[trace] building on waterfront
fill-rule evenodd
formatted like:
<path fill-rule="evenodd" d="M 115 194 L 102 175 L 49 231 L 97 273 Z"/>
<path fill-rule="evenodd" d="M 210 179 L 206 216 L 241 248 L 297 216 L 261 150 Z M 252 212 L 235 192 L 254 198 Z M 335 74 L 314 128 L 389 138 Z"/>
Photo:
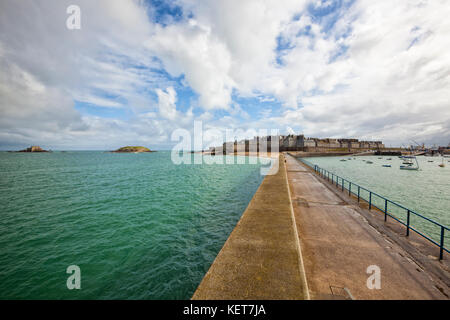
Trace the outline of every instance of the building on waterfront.
<path fill-rule="evenodd" d="M 438 147 L 438 152 L 442 154 L 446 154 L 446 155 L 450 154 L 450 144 L 446 147 L 442 146 Z"/>
<path fill-rule="evenodd" d="M 386 148 L 381 141 L 360 141 L 357 139 L 352 139 L 344 138 L 340 139 L 332 138 L 325 138 L 321 139 L 317 138 L 306 137 L 302 134 L 298 135 L 285 135 L 258 137 L 258 136 L 245 140 L 223 143 L 223 145 L 218 147 L 210 147 L 210 154 L 232 154 L 238 152 L 268 152 L 280 150 L 280 152 L 287 151 L 296 151 L 319 152 L 333 151 L 340 152 L 360 152 L 370 150 L 378 150 Z"/>

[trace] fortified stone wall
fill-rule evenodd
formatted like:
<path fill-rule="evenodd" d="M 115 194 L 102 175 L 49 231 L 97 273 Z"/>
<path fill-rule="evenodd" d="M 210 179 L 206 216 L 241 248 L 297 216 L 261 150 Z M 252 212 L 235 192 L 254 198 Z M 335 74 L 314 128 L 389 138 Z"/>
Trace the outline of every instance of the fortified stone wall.
<path fill-rule="evenodd" d="M 358 139 L 336 139 L 328 138 L 324 139 L 312 138 L 306 138 L 302 135 L 291 135 L 283 136 L 278 136 L 256 137 L 250 140 L 244 140 L 226 143 L 223 144 L 222 147 L 210 148 L 211 153 L 218 154 L 230 154 L 238 152 L 251 152 L 296 151 L 319 152 L 335 151 L 344 152 L 361 152 L 369 150 L 373 150 L 384 149 L 384 144 L 380 141 L 358 141 Z"/>

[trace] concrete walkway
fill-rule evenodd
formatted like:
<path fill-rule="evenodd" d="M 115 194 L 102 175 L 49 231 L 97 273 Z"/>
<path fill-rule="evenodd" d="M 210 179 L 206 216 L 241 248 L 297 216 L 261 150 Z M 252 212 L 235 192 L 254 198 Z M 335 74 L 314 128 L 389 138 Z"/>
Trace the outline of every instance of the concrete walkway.
<path fill-rule="evenodd" d="M 308 292 L 302 265 L 297 231 L 294 226 L 293 212 L 289 194 L 284 159 L 280 154 L 279 169 L 275 175 L 266 176 L 237 225 L 229 237 L 191 299 L 218 299 L 222 300 L 231 299 L 308 299 Z"/>
<path fill-rule="evenodd" d="M 323 183 L 313 173 L 291 156 L 286 155 L 286 165 L 296 223 L 301 245 L 306 276 L 310 294 L 312 299 L 335 299 L 352 297 L 356 299 L 449 299 L 444 293 L 449 288 L 443 288 L 442 284 L 433 280 L 429 273 L 421 268 L 403 249 L 373 228 L 360 213 L 361 208 L 344 200 Z M 379 266 L 381 273 L 381 290 L 374 289 L 370 290 L 367 286 L 367 280 L 370 275 L 366 273 L 367 268 L 372 265 Z"/>

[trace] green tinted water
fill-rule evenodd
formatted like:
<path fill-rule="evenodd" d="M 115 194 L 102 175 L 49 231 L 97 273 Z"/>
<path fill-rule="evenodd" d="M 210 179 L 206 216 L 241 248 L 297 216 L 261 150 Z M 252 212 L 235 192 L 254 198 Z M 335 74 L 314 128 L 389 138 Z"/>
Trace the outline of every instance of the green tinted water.
<path fill-rule="evenodd" d="M 437 166 L 442 163 L 442 157 L 429 157 L 421 156 L 417 157 L 420 169 L 419 171 L 400 170 L 403 160 L 395 156 L 380 156 L 352 157 L 350 161 L 348 157 L 329 157 L 307 158 L 306 160 L 346 179 L 400 204 L 412 210 L 446 226 L 450 226 L 450 159 L 444 159 L 445 168 Z M 439 242 L 440 238 L 440 228 L 424 219 L 411 215 L 411 224 L 419 230 Z M 406 222 L 407 212 L 388 203 L 388 210 L 402 221 Z M 372 200 L 378 208 L 384 209 L 384 201 L 374 195 Z M 446 232 L 445 245 L 450 248 L 450 232 Z M 361 196 L 368 200 L 368 193 L 361 190 Z M 393 167 L 381 167 L 385 164 L 389 164 Z M 369 165 L 365 160 L 369 160 L 374 163 Z M 352 191 L 357 192 L 356 187 Z M 346 182 L 345 187 L 349 188 Z M 343 159 L 348 161 L 341 161 Z"/>
<path fill-rule="evenodd" d="M 237 222 L 263 179 L 259 172 L 260 164 L 230 165 L 176 165 L 171 162 L 169 152 L 133 154 L 118 154 L 99 152 L 60 152 L 36 154 L 0 152 L 0 298 L 31 299 L 189 299 Z M 81 269 L 81 290 L 68 290 L 66 268 L 70 265 L 78 265 Z"/>

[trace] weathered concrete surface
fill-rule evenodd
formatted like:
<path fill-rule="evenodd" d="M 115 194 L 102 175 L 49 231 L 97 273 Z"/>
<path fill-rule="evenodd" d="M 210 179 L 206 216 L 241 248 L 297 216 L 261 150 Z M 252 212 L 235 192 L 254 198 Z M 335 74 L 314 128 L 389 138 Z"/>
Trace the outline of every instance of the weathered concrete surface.
<path fill-rule="evenodd" d="M 286 156 L 287 161 L 286 165 L 297 227 L 300 240 L 307 281 L 312 299 L 319 299 L 348 298 L 348 294 L 341 288 L 348 288 L 354 299 L 448 299 L 448 273 L 439 279 L 414 260 L 409 253 L 370 224 L 362 213 L 363 209 L 339 196 L 332 189 L 322 182 L 308 169 L 291 156 Z M 365 272 L 370 265 L 377 265 L 381 271 L 381 289 L 370 289 L 366 286 L 369 275 Z"/>
<path fill-rule="evenodd" d="M 266 176 L 237 225 L 229 237 L 191 299 L 308 299 L 308 292 L 301 259 L 298 237 L 296 232 L 283 157 L 280 154 L 279 169 L 276 174 Z"/>

